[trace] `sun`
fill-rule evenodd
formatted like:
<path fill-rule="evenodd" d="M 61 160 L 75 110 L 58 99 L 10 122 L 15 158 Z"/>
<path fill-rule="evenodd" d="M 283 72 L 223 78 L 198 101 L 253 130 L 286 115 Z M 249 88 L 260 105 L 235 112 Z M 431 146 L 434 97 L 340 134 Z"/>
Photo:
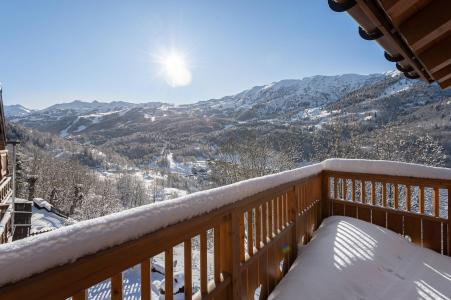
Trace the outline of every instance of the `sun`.
<path fill-rule="evenodd" d="M 157 61 L 161 67 L 161 72 L 166 81 L 169 85 L 173 87 L 177 87 L 186 86 L 190 84 L 192 80 L 192 74 L 187 62 L 185 55 L 179 51 L 172 49 L 161 55 L 159 55 Z"/>

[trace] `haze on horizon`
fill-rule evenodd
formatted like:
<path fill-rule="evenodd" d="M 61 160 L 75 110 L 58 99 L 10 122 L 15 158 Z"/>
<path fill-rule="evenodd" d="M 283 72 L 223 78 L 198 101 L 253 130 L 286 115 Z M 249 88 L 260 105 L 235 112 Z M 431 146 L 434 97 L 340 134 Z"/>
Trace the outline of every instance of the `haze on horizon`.
<path fill-rule="evenodd" d="M 0 14 L 0 33 L 2 40 L 0 51 L 0 76 L 5 104 L 20 104 L 35 109 L 75 100 L 108 102 L 112 101 L 143 102 L 159 101 L 177 104 L 190 103 L 234 94 L 251 87 L 289 78 L 300 78 L 316 75 L 334 75 L 346 73 L 380 73 L 393 69 L 392 65 L 384 60 L 382 49 L 375 43 L 362 40 L 358 34 L 355 22 L 347 16 L 331 11 L 325 1 L 286 1 L 281 6 L 279 2 L 235 1 L 196 1 L 190 3 L 138 1 L 129 2 L 111 1 L 44 1 L 3 2 Z"/>

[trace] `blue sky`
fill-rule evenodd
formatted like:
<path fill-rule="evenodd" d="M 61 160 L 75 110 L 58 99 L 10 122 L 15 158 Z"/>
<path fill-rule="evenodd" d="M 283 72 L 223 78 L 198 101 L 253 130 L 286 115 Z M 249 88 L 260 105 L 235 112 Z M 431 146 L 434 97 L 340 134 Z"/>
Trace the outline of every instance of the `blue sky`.
<path fill-rule="evenodd" d="M 67 0 L 13 1 L 0 0 L 0 77 L 5 104 L 21 104 L 34 109 L 77 99 L 107 101 L 120 100 L 134 102 L 163 101 L 174 103 L 187 103 L 230 95 L 251 87 L 289 78 L 299 78 L 319 74 L 330 75 L 346 73 L 366 74 L 391 70 L 393 66 L 384 60 L 382 50 L 376 43 L 362 40 L 358 35 L 356 23 L 345 13 L 333 13 L 325 0 L 261 1 L 166 1 L 71 1 Z M 157 61 L 173 48 L 184 58 L 191 77 L 189 85 L 173 87 L 162 76 L 162 66 Z"/>

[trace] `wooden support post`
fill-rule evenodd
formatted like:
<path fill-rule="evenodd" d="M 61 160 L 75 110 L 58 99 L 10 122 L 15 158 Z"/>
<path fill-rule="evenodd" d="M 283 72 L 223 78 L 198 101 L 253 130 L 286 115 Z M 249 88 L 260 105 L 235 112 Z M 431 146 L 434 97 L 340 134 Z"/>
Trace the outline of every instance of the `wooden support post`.
<path fill-rule="evenodd" d="M 165 300 L 173 300 L 173 251 L 172 247 L 165 251 Z"/>
<path fill-rule="evenodd" d="M 406 187 L 406 209 L 407 211 L 411 211 L 411 189 L 410 185 L 407 184 Z"/>
<path fill-rule="evenodd" d="M 140 269 L 141 267 L 141 299 L 144 300 L 150 300 L 151 298 L 151 268 L 150 264 L 151 264 L 149 257 L 141 262 Z"/>
<path fill-rule="evenodd" d="M 207 236 L 205 231 L 202 231 L 200 235 L 200 277 L 201 293 L 202 297 L 206 296 L 208 292 L 208 285 L 207 264 Z"/>
<path fill-rule="evenodd" d="M 399 192 L 398 191 L 398 186 L 399 188 L 398 184 L 394 183 L 396 184 L 393 184 L 394 188 L 394 208 L 397 209 L 399 208 L 399 201 L 398 199 L 399 195 L 398 197 Z"/>
<path fill-rule="evenodd" d="M 111 278 L 111 299 L 114 300 L 122 300 L 123 296 L 122 295 L 122 272 L 118 274 L 117 274 Z"/>
<path fill-rule="evenodd" d="M 184 242 L 184 290 L 185 300 L 191 300 L 192 296 L 192 248 L 191 237 Z M 216 230 L 215 233 L 216 235 Z M 215 246 L 216 248 L 216 243 Z"/>
<path fill-rule="evenodd" d="M 424 214 L 424 186 L 419 186 L 419 210 L 420 214 Z"/>
<path fill-rule="evenodd" d="M 440 209 L 439 192 L 439 188 L 436 186 L 433 191 L 434 197 L 434 215 L 435 217 L 439 217 L 440 215 Z"/>

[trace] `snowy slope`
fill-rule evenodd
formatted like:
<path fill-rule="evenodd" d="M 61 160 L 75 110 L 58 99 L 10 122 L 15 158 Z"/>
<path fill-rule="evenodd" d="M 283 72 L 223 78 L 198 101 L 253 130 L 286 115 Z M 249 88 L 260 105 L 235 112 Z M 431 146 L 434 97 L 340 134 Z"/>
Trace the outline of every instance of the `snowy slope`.
<path fill-rule="evenodd" d="M 4 108 L 4 113 L 6 118 L 23 117 L 28 115 L 34 111 L 21 105 L 5 105 Z"/>
<path fill-rule="evenodd" d="M 302 299 L 344 299 L 451 299 L 451 258 L 413 244 L 401 236 L 387 229 L 366 222 L 351 218 L 335 216 L 325 219 L 311 242 L 299 250 L 299 255 L 288 273 L 276 287 L 268 299 L 297 299 L 302 293 Z"/>

